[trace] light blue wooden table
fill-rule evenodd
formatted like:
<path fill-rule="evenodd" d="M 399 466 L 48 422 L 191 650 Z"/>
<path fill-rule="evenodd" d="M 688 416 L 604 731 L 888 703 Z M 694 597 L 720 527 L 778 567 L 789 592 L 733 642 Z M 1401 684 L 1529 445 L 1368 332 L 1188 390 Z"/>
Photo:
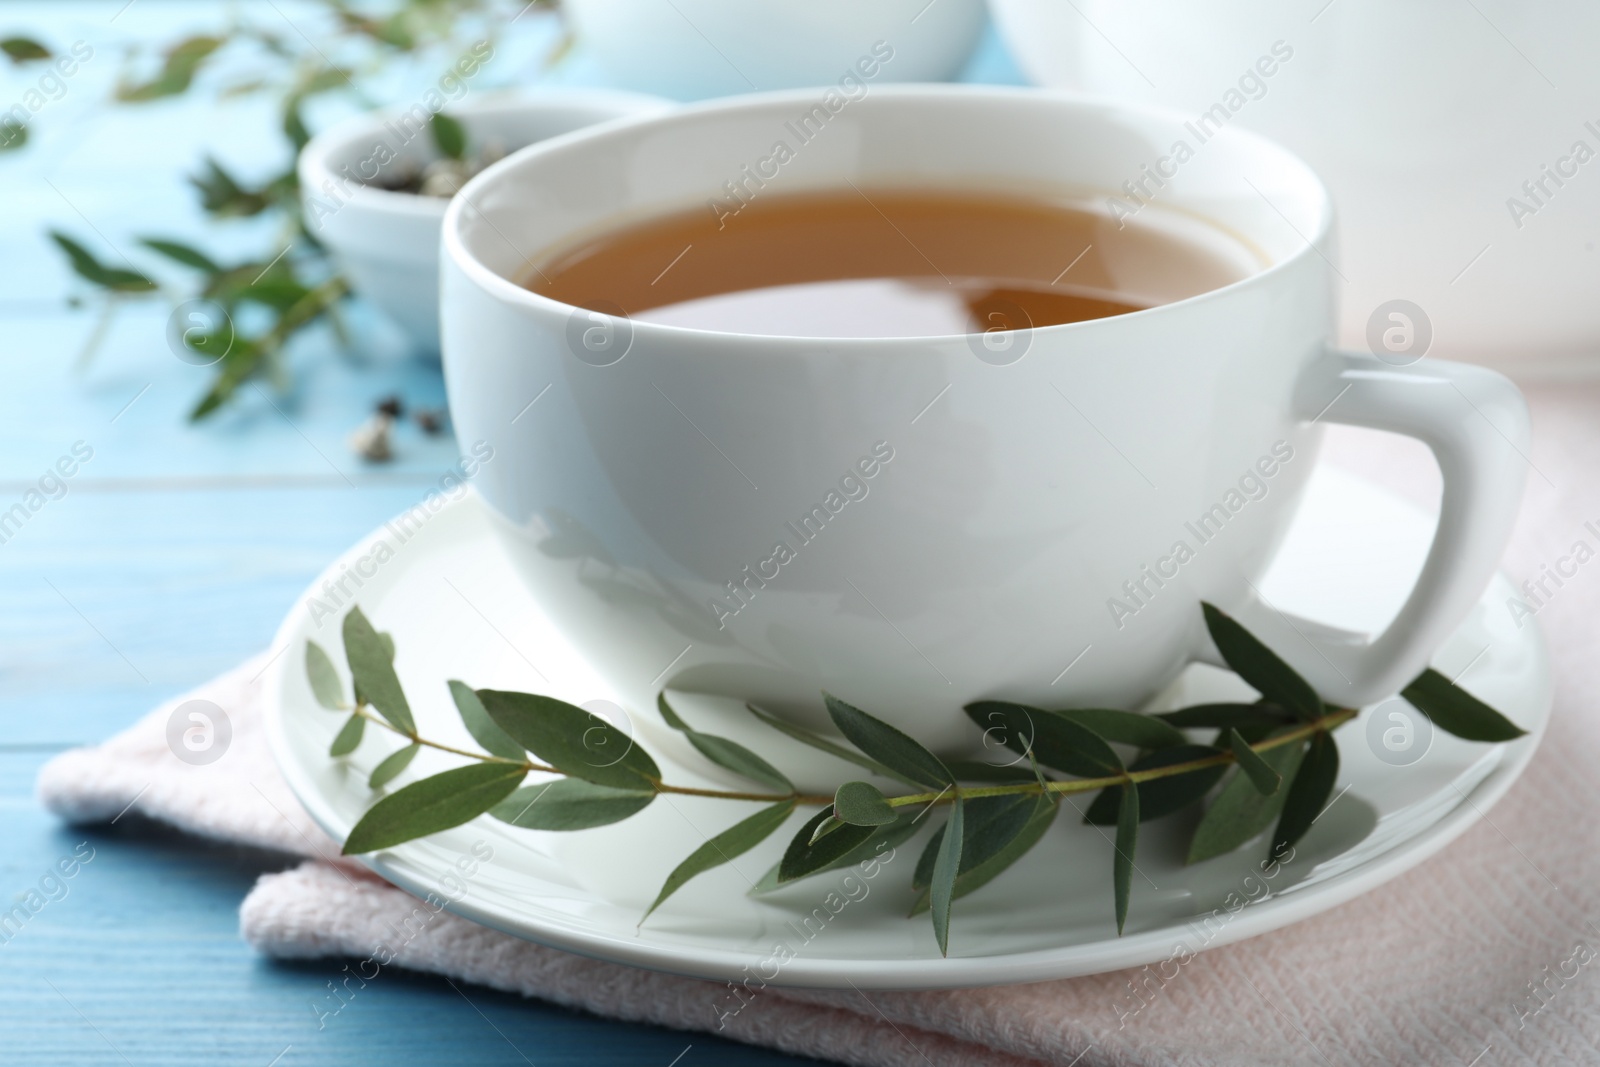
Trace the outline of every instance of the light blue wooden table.
<path fill-rule="evenodd" d="M 151 1064 L 633 1064 L 655 1067 L 803 1062 L 703 1035 L 618 1023 L 476 988 L 461 993 L 437 978 L 388 971 L 320 1032 L 312 1005 L 341 966 L 332 960 L 290 966 L 259 959 L 237 936 L 237 905 L 259 874 L 293 864 L 291 857 L 203 844 L 132 816 L 93 831 L 62 826 L 32 799 L 35 772 L 52 753 L 114 734 L 149 708 L 264 648 L 297 594 L 331 557 L 391 515 L 415 503 L 455 459 L 454 442 L 405 429 L 393 464 L 364 467 L 344 442 L 378 397 L 395 393 L 412 405 L 437 406 L 445 400 L 438 366 L 408 354 L 393 328 L 358 310 L 356 353 L 339 353 L 327 338 L 310 339 L 294 352 L 295 388 L 287 397 L 249 389 L 242 403 L 197 429 L 184 422 L 209 373 L 173 358 L 163 338 L 168 305 L 156 300 L 122 314 L 88 369 L 74 367 L 93 315 L 65 307 L 73 282 L 42 231 L 50 225 L 126 247 L 141 233 L 187 234 L 226 257 L 251 252 L 249 224 L 209 233 L 182 178 L 210 150 L 249 173 L 273 166 L 272 115 L 260 105 L 161 104 L 134 109 L 105 106 L 121 43 L 218 20 L 223 6 L 140 0 L 117 16 L 126 0 L 0 4 L 0 36 L 22 31 L 59 45 L 86 39 L 98 55 L 34 118 L 30 148 L 0 158 L 0 511 L 10 506 L 80 440 L 94 456 L 0 551 L 0 905 L 7 907 L 83 841 L 96 851 L 69 889 L 0 948 L 0 1064 Z M 992 36 L 967 72 L 972 81 L 1018 80 Z M 25 69 L 0 71 L 0 111 L 38 78 Z M 580 55 L 555 78 L 582 83 L 595 77 Z"/>

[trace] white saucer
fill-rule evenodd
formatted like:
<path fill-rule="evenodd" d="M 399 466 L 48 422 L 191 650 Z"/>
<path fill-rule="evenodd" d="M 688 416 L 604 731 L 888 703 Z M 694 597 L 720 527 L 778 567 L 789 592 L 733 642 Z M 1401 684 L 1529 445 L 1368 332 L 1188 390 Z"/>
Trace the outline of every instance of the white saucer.
<path fill-rule="evenodd" d="M 1181 942 L 1191 952 L 1270 931 L 1332 908 L 1415 866 L 1453 840 L 1500 798 L 1528 763 L 1547 723 L 1551 694 L 1545 650 L 1534 625 L 1517 630 L 1504 607 L 1512 585 L 1499 576 L 1433 664 L 1531 732 L 1508 746 L 1473 744 L 1436 732 L 1425 756 L 1409 766 L 1390 766 L 1367 744 L 1366 716 L 1338 732 L 1342 758 L 1337 798 L 1271 880 L 1259 877 L 1264 841 L 1189 868 L 1182 864 L 1185 813 L 1147 824 L 1141 838 L 1126 935 L 1114 934 L 1110 839 L 1064 812 L 1045 840 L 1010 872 L 955 904 L 949 958 L 941 958 L 926 914 L 907 920 L 910 876 L 927 830 L 911 840 L 835 914 L 824 904 L 844 873 L 824 874 L 756 899 L 746 892 L 780 856 L 788 832 L 690 883 L 640 926 L 639 919 L 670 870 L 707 838 L 748 814 L 748 804 L 670 796 L 620 824 L 571 834 L 522 830 L 489 818 L 361 859 L 381 876 L 420 896 L 437 891 L 461 856 L 493 849 L 451 910 L 507 933 L 586 955 L 707 979 L 744 979 L 783 942 L 794 952 L 772 985 L 920 989 L 1035 981 L 1108 971 L 1167 959 Z M 399 740 L 374 729 L 347 764 L 325 754 L 343 718 L 316 705 L 303 672 L 303 642 L 314 639 L 341 662 L 339 622 L 349 601 L 337 603 L 323 591 L 384 539 L 395 552 L 358 590 L 362 609 L 398 645 L 397 666 L 423 737 L 475 749 L 451 703 L 445 682 L 549 693 L 577 703 L 616 698 L 568 647 L 515 576 L 475 495 L 442 507 L 403 543 L 386 527 L 331 566 L 284 622 L 276 647 L 290 646 L 268 675 L 269 734 L 279 766 L 303 805 L 339 841 L 373 800 L 365 775 Z M 1393 615 L 1421 566 L 1433 523 L 1410 506 L 1334 468 L 1317 469 L 1289 540 L 1262 587 L 1270 603 L 1350 630 L 1377 630 Z M 728 787 L 735 781 L 697 755 L 647 709 L 629 709 L 636 737 L 654 754 L 668 782 Z M 1194 666 L 1162 700 L 1165 707 L 1249 692 L 1228 674 Z M 677 710 L 702 729 L 727 733 L 726 708 L 684 696 Z M 461 759 L 426 750 L 394 786 L 457 765 Z M 783 767 L 793 744 L 772 731 L 760 750 Z M 312 620 L 311 596 L 337 609 Z"/>

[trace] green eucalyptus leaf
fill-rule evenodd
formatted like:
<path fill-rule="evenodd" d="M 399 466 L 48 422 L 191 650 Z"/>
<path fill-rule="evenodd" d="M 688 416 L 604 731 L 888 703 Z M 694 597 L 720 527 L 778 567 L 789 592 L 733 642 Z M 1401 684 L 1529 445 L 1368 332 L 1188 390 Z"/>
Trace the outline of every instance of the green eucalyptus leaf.
<path fill-rule="evenodd" d="M 311 139 L 311 134 L 305 123 L 301 108 L 302 98 L 296 94 L 285 100 L 280 128 L 297 153 L 305 147 Z"/>
<path fill-rule="evenodd" d="M 1227 741 L 1241 770 L 1263 796 L 1270 796 L 1277 793 L 1282 783 L 1281 775 L 1245 742 L 1236 730 L 1230 728 L 1227 732 Z"/>
<path fill-rule="evenodd" d="M 778 873 L 778 884 L 786 883 L 830 868 L 843 857 L 850 853 L 883 828 L 844 824 L 834 831 L 814 840 L 814 836 L 823 822 L 834 817 L 831 809 L 823 809 L 804 824 L 792 838 L 779 864 Z"/>
<path fill-rule="evenodd" d="M 841 822 L 859 826 L 879 826 L 894 822 L 899 815 L 878 789 L 867 782 L 855 781 L 841 785 L 835 795 L 834 814 Z"/>
<path fill-rule="evenodd" d="M 669 726 L 683 734 L 697 750 L 710 761 L 725 769 L 773 789 L 787 793 L 794 793 L 794 786 L 787 777 L 764 759 L 745 747 L 729 739 L 699 731 L 690 726 L 672 709 L 664 692 L 658 695 L 658 709 Z"/>
<path fill-rule="evenodd" d="M 1210 603 L 1202 603 L 1207 628 L 1223 659 L 1241 678 L 1268 699 L 1308 721 L 1318 719 L 1323 714 L 1323 703 L 1310 684 L 1234 619 Z"/>
<path fill-rule="evenodd" d="M 50 59 L 52 54 L 48 48 L 34 39 L 16 35 L 0 38 L 0 50 L 14 63 L 22 63 Z"/>
<path fill-rule="evenodd" d="M 870 833 L 856 845 L 797 877 L 801 877 L 865 863 L 881 858 L 884 850 L 889 850 L 892 859 L 894 849 L 916 833 L 919 826 L 918 813 L 902 811 L 894 823 L 871 829 Z M 782 861 L 772 866 L 750 891 L 752 895 L 767 893 L 787 883 L 780 879 Z M 814 830 L 820 819 L 832 818 L 831 812 L 825 811 L 807 823 L 802 832 L 809 826 Z"/>
<path fill-rule="evenodd" d="M 955 881 L 960 867 L 964 837 L 964 800 L 958 793 L 954 800 L 943 838 L 933 866 L 928 892 L 931 916 L 937 942 L 943 955 L 948 957 L 949 928 L 951 908 L 954 898 Z"/>
<path fill-rule="evenodd" d="M 368 787 L 375 790 L 382 787 L 391 781 L 407 768 L 420 750 L 420 744 L 413 743 L 394 752 L 379 763 L 369 775 Z"/>
<path fill-rule="evenodd" d="M 114 293 L 136 293 L 153 291 L 158 288 L 154 282 L 135 271 L 109 267 L 103 264 L 83 245 L 59 231 L 51 230 L 48 235 L 67 255 L 73 271 L 86 281 Z"/>
<path fill-rule="evenodd" d="M 688 881 L 700 873 L 729 862 L 759 844 L 781 827 L 795 808 L 795 802 L 791 800 L 778 803 L 759 811 L 708 840 L 671 872 L 655 900 L 646 911 L 645 918 Z"/>
<path fill-rule="evenodd" d="M 1056 714 L 1082 725 L 1107 741 L 1131 745 L 1138 748 L 1154 750 L 1187 743 L 1187 739 L 1177 728 L 1157 717 L 1114 709 L 1096 708 L 1060 709 Z"/>
<path fill-rule="evenodd" d="M 1121 774 L 1123 762 L 1106 740 L 1090 728 L 1075 720 L 1052 712 L 1004 701 L 980 701 L 965 706 L 965 712 L 985 733 L 985 741 L 997 740 L 1013 751 L 1024 754 L 1031 752 L 1040 763 L 1076 776 L 1093 778 Z"/>
<path fill-rule="evenodd" d="M 343 637 L 346 657 L 358 696 L 369 704 L 393 726 L 408 736 L 415 736 L 416 728 L 409 705 L 393 668 L 393 644 L 384 642 L 358 606 L 350 609 L 343 621 Z"/>
<path fill-rule="evenodd" d="M 822 838 L 833 832 L 847 825 L 853 825 L 840 819 L 834 814 L 830 814 L 829 818 L 823 820 L 813 831 L 810 844 L 814 844 Z"/>
<path fill-rule="evenodd" d="M 20 149 L 28 143 L 29 135 L 28 127 L 12 118 L 0 118 L 0 152 Z"/>
<path fill-rule="evenodd" d="M 920 786 L 918 782 L 898 773 L 878 761 L 837 744 L 815 733 L 772 714 L 748 702 L 745 707 L 760 721 L 778 731 L 808 746 L 864 768 L 876 774 L 899 781 L 912 786 Z"/>
<path fill-rule="evenodd" d="M 305 668 L 314 697 L 321 706 L 330 710 L 340 710 L 349 706 L 344 700 L 342 683 L 331 659 L 321 647 L 314 642 L 307 640 L 305 654 Z"/>
<path fill-rule="evenodd" d="M 524 759 L 524 749 L 493 721 L 474 690 L 461 681 L 452 679 L 447 684 L 455 705 L 468 732 L 487 753 L 504 758 L 518 760 Z"/>
<path fill-rule="evenodd" d="M 348 755 L 357 749 L 364 735 L 365 717 L 359 714 L 352 714 L 336 736 L 330 746 L 329 755 L 336 758 Z"/>
<path fill-rule="evenodd" d="M 342 849 L 344 855 L 362 854 L 386 848 L 462 824 L 488 811 L 513 792 L 526 775 L 524 768 L 500 763 L 476 763 L 440 773 L 410 784 L 379 800 L 353 827 Z"/>
<path fill-rule="evenodd" d="M 184 265 L 211 274 L 220 273 L 223 269 L 205 254 L 189 245 L 167 239 L 155 238 L 140 238 L 140 243 L 167 258 Z"/>
<path fill-rule="evenodd" d="M 433 114 L 430 124 L 432 138 L 435 146 L 442 155 L 453 160 L 463 160 L 466 154 L 467 140 L 466 132 L 460 121 L 443 112 Z"/>
<path fill-rule="evenodd" d="M 982 887 L 1018 861 L 1040 841 L 1053 822 L 1060 806 L 1054 797 L 1034 796 L 1026 798 L 1022 806 L 1027 818 L 1015 823 L 1009 817 L 999 827 L 993 822 L 980 829 L 976 827 L 976 799 L 968 800 L 964 821 L 965 832 L 961 868 L 958 874 L 953 897 L 958 899 Z M 919 914 L 930 906 L 926 883 L 931 877 L 933 858 L 930 854 L 928 861 L 928 878 L 918 888 L 920 892 L 911 909 L 910 915 Z"/>
<path fill-rule="evenodd" d="M 1282 810 L 1288 790 L 1281 788 L 1269 796 L 1264 796 L 1242 770 L 1228 780 L 1201 819 L 1191 840 L 1186 862 L 1193 864 L 1233 851 L 1272 826 Z M 1304 741 L 1276 746 L 1259 754 L 1284 780 L 1293 781 L 1308 745 Z"/>
<path fill-rule="evenodd" d="M 1176 728 L 1206 728 L 1233 729 L 1262 728 L 1272 729 L 1297 720 L 1275 705 L 1268 703 L 1221 703 L 1192 706 L 1156 716 Z"/>
<path fill-rule="evenodd" d="M 184 39 L 168 49 L 161 71 L 151 80 L 141 83 L 120 83 L 115 92 L 116 99 L 125 102 L 143 102 L 181 94 L 188 90 L 196 74 L 206 59 L 226 42 L 224 38 L 198 35 Z"/>
<path fill-rule="evenodd" d="M 1138 783 L 1141 817 L 1147 821 L 1166 816 L 1196 803 L 1222 778 L 1228 769 L 1224 763 L 1186 773 L 1152 779 Z M 1154 752 L 1137 761 L 1127 769 L 1131 772 L 1143 771 L 1218 756 L 1218 750 L 1207 746 L 1187 744 Z M 1096 825 L 1113 825 L 1118 821 L 1121 804 L 1121 786 L 1110 786 L 1100 792 L 1085 814 L 1084 822 Z"/>
<path fill-rule="evenodd" d="M 844 737 L 869 757 L 878 761 L 919 785 L 936 789 L 955 785 L 954 777 L 939 759 L 917 742 L 896 728 L 829 694 L 823 693 L 828 714 Z"/>
<path fill-rule="evenodd" d="M 1405 699 L 1425 714 L 1435 726 L 1453 735 L 1470 741 L 1487 742 L 1505 742 L 1522 736 L 1526 733 L 1497 711 L 1455 684 L 1438 671 L 1428 668 L 1400 693 Z"/>
<path fill-rule="evenodd" d="M 191 183 L 200 191 L 203 211 L 218 217 L 244 217 L 257 215 L 271 206 L 271 200 L 263 191 L 246 189 L 216 160 L 208 157 L 201 173 L 190 178 Z"/>
<path fill-rule="evenodd" d="M 1324 810 L 1338 774 L 1339 758 L 1336 742 L 1330 734 L 1320 731 L 1314 737 L 1288 789 L 1274 836 L 1270 855 L 1277 858 L 1299 841 Z"/>
<path fill-rule="evenodd" d="M 499 820 L 526 829 L 557 831 L 583 830 L 619 822 L 641 811 L 653 801 L 657 794 L 652 791 L 615 789 L 574 778 L 563 778 L 520 788 L 491 809 L 488 814 Z"/>
<path fill-rule="evenodd" d="M 961 873 L 985 861 L 1021 831 L 1032 814 L 1037 796 L 1022 794 L 967 798 L 965 802 L 963 858 Z M 945 827 L 940 827 L 932 836 L 920 857 L 912 877 L 912 888 L 919 891 L 926 890 L 931 883 L 934 862 L 941 847 Z"/>
<path fill-rule="evenodd" d="M 1141 820 L 1139 791 L 1130 785 L 1123 785 L 1120 789 L 1113 873 L 1114 899 L 1117 930 L 1120 937 L 1124 929 L 1129 905 L 1139 824 Z"/>
<path fill-rule="evenodd" d="M 586 710 L 548 696 L 496 690 L 482 689 L 475 691 L 492 720 L 518 744 L 564 774 L 615 788 L 653 791 L 662 774 L 652 758 L 626 734 Z"/>

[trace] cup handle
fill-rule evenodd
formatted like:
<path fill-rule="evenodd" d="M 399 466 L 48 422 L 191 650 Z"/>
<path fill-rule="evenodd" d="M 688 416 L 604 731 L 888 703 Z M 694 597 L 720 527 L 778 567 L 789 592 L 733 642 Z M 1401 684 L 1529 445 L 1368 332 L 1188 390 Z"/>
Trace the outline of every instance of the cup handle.
<path fill-rule="evenodd" d="M 1306 678 L 1326 701 L 1355 708 L 1392 696 L 1426 668 L 1430 658 L 1475 604 L 1492 577 L 1518 512 L 1526 477 L 1530 432 L 1527 406 L 1519 390 L 1504 376 L 1479 366 L 1432 360 L 1413 366 L 1393 366 L 1370 356 L 1330 350 L 1306 369 L 1296 386 L 1295 409 L 1299 417 L 1393 432 L 1419 439 L 1432 450 L 1442 474 L 1443 490 L 1437 531 L 1416 585 L 1390 626 L 1375 638 L 1287 615 L 1264 600 L 1252 585 L 1235 615 Z M 1220 663 L 1214 648 L 1207 647 L 1207 660 Z"/>

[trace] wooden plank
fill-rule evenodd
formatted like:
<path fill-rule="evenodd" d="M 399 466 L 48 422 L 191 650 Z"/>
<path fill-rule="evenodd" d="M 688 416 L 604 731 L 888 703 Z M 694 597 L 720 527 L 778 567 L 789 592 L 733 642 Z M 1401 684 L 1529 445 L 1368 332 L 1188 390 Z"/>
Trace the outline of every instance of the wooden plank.
<path fill-rule="evenodd" d="M 805 1061 L 697 1034 L 615 1022 L 470 985 L 458 992 L 442 979 L 393 969 L 379 973 L 335 1015 L 320 1018 L 312 1005 L 328 995 L 327 983 L 342 976 L 343 959 L 284 964 L 261 960 L 238 938 L 237 904 L 260 874 L 293 865 L 299 860 L 257 850 L 210 846 L 131 815 L 109 828 L 64 828 L 31 802 L 31 782 L 43 755 L 0 754 L 0 810 L 5 814 L 7 847 L 0 855 L 0 900 L 7 908 L 73 852 L 93 857 L 69 879 L 45 884 L 49 901 L 0 947 L 0 1026 L 4 1033 L 4 1062 L 12 1067 L 51 1067 L 71 1063 L 213 1067 L 226 1064 L 310 1064 L 458 1064 L 557 1067 L 597 1063 L 665 1067 L 688 1048 L 678 1067 L 745 1064 L 757 1067 L 797 1067 Z"/>

